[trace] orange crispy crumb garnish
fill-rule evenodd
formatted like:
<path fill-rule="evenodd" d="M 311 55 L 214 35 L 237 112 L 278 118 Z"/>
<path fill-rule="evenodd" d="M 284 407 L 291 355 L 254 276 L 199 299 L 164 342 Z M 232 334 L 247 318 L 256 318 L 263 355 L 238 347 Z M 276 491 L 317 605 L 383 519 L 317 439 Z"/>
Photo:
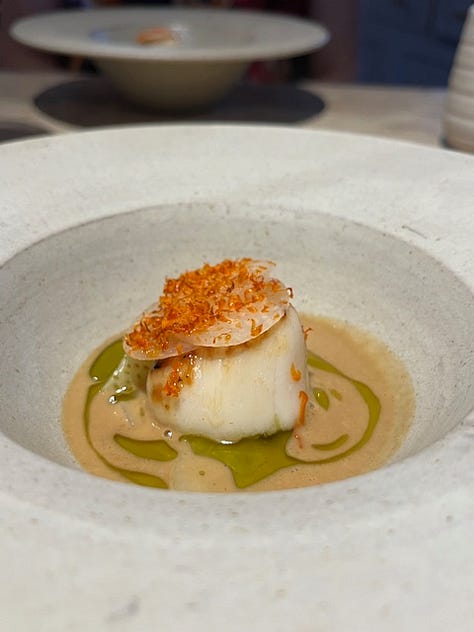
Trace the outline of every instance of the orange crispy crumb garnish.
<path fill-rule="evenodd" d="M 172 42 L 176 41 L 176 37 L 172 31 L 168 28 L 164 27 L 153 27 L 144 29 L 137 34 L 136 38 L 136 42 L 142 45 L 155 44 L 165 43 Z"/>
<path fill-rule="evenodd" d="M 167 396 L 178 397 L 183 387 L 192 383 L 193 378 L 193 374 L 192 372 L 195 361 L 195 356 L 191 354 L 184 357 L 174 358 L 171 362 L 171 369 L 167 381 L 163 387 L 163 391 Z"/>
<path fill-rule="evenodd" d="M 291 368 L 290 370 L 292 379 L 296 382 L 300 380 L 301 378 L 301 371 L 300 371 L 295 367 L 294 363 L 291 364 Z"/>
<path fill-rule="evenodd" d="M 217 323 L 231 322 L 229 316 L 244 310 L 248 313 L 255 304 L 264 303 L 268 289 L 277 290 L 280 282 L 265 278 L 262 273 L 266 270 L 265 266 L 249 267 L 256 262 L 249 258 L 244 258 L 239 260 L 225 260 L 214 266 L 206 264 L 201 268 L 183 273 L 177 278 L 166 280 L 162 295 L 155 310 L 144 315 L 131 332 L 125 336 L 125 342 L 132 348 L 152 357 L 155 352 L 164 352 L 169 348 L 171 339 L 204 332 Z M 257 336 L 261 330 L 261 326 L 254 326 L 251 336 Z M 275 321 L 280 317 L 275 314 Z"/>
<path fill-rule="evenodd" d="M 306 408 L 308 401 L 308 395 L 304 390 L 299 392 L 300 405 L 298 418 L 293 429 L 293 435 L 297 441 L 300 448 L 303 448 L 303 443 L 301 437 L 298 432 L 298 428 L 304 425 L 305 419 Z"/>

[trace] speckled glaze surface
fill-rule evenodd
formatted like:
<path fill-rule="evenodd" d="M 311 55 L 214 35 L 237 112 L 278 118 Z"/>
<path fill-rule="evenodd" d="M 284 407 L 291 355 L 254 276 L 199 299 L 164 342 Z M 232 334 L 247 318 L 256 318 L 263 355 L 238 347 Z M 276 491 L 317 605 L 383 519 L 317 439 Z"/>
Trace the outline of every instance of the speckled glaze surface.
<path fill-rule="evenodd" d="M 473 614 L 473 435 L 474 361 L 473 160 L 471 156 L 360 136 L 263 127 L 165 126 L 97 131 L 9 144 L 0 148 L 2 375 L 0 437 L 0 503 L 2 550 L 0 605 L 5 629 L 26 630 L 209 630 L 383 630 L 470 630 Z M 276 259 L 280 276 L 294 288 L 297 308 L 346 319 L 379 335 L 407 362 L 417 393 L 417 416 L 406 442 L 389 466 L 359 477 L 314 488 L 264 494 L 212 495 L 164 492 L 99 480 L 77 469 L 63 444 L 58 426 L 62 393 L 74 370 L 98 343 L 127 324 L 161 287 L 163 277 L 204 261 L 245 254 Z"/>

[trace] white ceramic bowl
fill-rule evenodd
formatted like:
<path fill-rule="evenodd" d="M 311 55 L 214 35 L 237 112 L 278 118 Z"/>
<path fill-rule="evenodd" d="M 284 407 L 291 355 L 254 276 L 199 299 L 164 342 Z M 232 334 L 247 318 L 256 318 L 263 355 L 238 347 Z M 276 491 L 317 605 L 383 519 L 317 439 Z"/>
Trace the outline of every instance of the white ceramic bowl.
<path fill-rule="evenodd" d="M 361 136 L 277 128 L 230 126 L 147 126 L 49 137 L 0 147 L 2 227 L 1 246 L 1 331 L 0 502 L 3 573 L 0 596 L 5 630 L 152 629 L 158 620 L 165 630 L 258 629 L 267 632 L 316 629 L 442 632 L 449 626 L 459 632 L 469 632 L 474 613 L 469 591 L 473 581 L 472 547 L 473 421 L 466 418 L 474 403 L 474 367 L 473 158 L 461 154 Z M 297 308 L 348 320 L 377 334 L 405 361 L 415 384 L 417 409 L 410 435 L 390 465 L 365 475 L 319 487 L 263 494 L 211 495 L 154 490 L 98 479 L 78 469 L 64 444 L 59 421 L 62 396 L 74 371 L 96 345 L 128 323 L 138 309 L 159 292 L 164 277 L 205 261 L 243 255 L 275 259 L 280 276 L 294 287 Z"/>
<path fill-rule="evenodd" d="M 449 79 L 448 92 L 443 123 L 445 141 L 451 146 L 458 149 L 474 153 L 474 4 L 468 10 L 453 64 Z"/>
<path fill-rule="evenodd" d="M 207 106 L 224 96 L 241 77 L 251 61 L 291 57 L 307 53 L 324 45 L 329 37 L 326 29 L 316 23 L 286 16 L 239 10 L 146 8 L 119 9 L 55 12 L 22 19 L 12 27 L 12 36 L 24 44 L 52 52 L 91 58 L 124 96 L 136 103 L 155 108 L 182 110 Z M 148 27 L 166 27 L 176 36 L 175 44 L 141 45 L 136 42 L 137 33 Z"/>

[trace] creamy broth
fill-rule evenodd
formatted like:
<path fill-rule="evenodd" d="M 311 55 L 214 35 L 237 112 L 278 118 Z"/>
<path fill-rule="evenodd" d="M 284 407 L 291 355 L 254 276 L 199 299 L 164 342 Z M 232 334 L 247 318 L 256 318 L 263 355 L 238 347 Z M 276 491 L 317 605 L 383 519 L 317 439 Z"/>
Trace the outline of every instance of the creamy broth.
<path fill-rule="evenodd" d="M 64 401 L 63 416 L 64 433 L 75 458 L 88 471 L 99 476 L 151 486 L 179 490 L 228 492 L 245 490 L 258 491 L 310 486 L 349 477 L 380 467 L 400 445 L 406 433 L 413 413 L 414 401 L 410 379 L 401 362 L 377 339 L 349 325 L 327 319 L 301 316 L 303 326 L 310 329 L 307 340 L 311 389 L 315 398 L 307 404 L 305 423 L 294 431 L 278 433 L 269 437 L 251 437 L 229 446 L 198 436 L 180 434 L 165 424 L 159 424 L 150 413 L 145 392 L 139 392 L 130 398 L 110 403 L 111 394 L 100 389 L 100 382 L 92 382 L 90 375 L 91 367 L 110 373 L 122 356 L 120 341 L 109 343 L 93 353 L 74 377 Z"/>
<path fill-rule="evenodd" d="M 112 479 L 177 490 L 222 492 L 274 490 L 309 486 L 345 478 L 375 469 L 385 463 L 400 445 L 408 429 L 414 410 L 414 397 L 410 379 L 403 365 L 385 345 L 370 335 L 344 323 L 327 319 L 301 316 L 303 326 L 310 329 L 307 342 L 311 389 L 315 399 L 307 404 L 305 423 L 296 430 L 265 437 L 251 437 L 231 445 L 223 444 L 196 435 L 181 435 L 165 424 L 160 424 L 150 413 L 145 391 L 110 404 L 111 393 L 102 392 L 100 379 L 106 380 L 120 360 L 122 353 L 120 341 L 107 343 L 93 353 L 76 374 L 65 397 L 63 409 L 63 429 L 72 453 L 82 467 L 93 474 Z M 91 377 L 91 367 L 98 378 L 94 383 Z"/>

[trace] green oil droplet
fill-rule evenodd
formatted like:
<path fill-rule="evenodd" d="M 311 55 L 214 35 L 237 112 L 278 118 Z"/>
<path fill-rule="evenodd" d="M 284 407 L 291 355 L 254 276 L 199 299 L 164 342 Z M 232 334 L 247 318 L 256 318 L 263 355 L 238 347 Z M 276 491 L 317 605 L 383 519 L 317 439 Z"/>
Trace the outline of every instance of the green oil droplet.
<path fill-rule="evenodd" d="M 340 401 L 342 401 L 343 398 L 341 393 L 335 389 L 330 389 L 329 391 L 332 396 L 336 399 Z"/>
<path fill-rule="evenodd" d="M 323 389 L 319 388 L 314 388 L 313 391 L 314 396 L 316 401 L 324 410 L 328 410 L 330 405 L 330 402 L 329 398 L 327 394 Z"/>
<path fill-rule="evenodd" d="M 112 375 L 114 371 L 120 363 L 124 355 L 123 345 L 121 339 L 118 339 L 107 346 L 99 355 L 93 363 L 89 371 L 89 376 L 95 381 L 105 383 Z"/>
<path fill-rule="evenodd" d="M 89 388 L 87 394 L 84 411 L 84 423 L 86 439 L 91 448 L 105 465 L 134 483 L 141 485 L 160 488 L 168 488 L 167 484 L 159 477 L 140 472 L 136 472 L 116 467 L 111 463 L 96 449 L 91 440 L 90 433 L 90 407 L 94 398 L 99 392 L 104 384 L 111 378 L 113 373 L 123 358 L 124 354 L 122 340 L 118 339 L 110 344 L 101 352 L 93 363 L 89 371 L 89 376 L 94 382 Z"/>
<path fill-rule="evenodd" d="M 346 443 L 349 438 L 349 434 L 343 434 L 338 438 L 334 441 L 322 444 L 312 444 L 312 448 L 319 450 L 331 450 L 336 449 L 340 447 L 345 443 Z"/>
<path fill-rule="evenodd" d="M 291 430 L 275 434 L 268 437 L 261 436 L 245 438 L 234 444 L 223 444 L 202 436 L 192 435 L 184 435 L 180 438 L 189 444 L 195 454 L 212 458 L 221 462 L 231 469 L 237 488 L 244 488 L 266 477 L 280 469 L 300 462 L 299 460 L 289 456 L 286 452 L 286 444 L 291 434 Z"/>
<path fill-rule="evenodd" d="M 169 461 L 175 459 L 178 453 L 163 440 L 149 440 L 147 441 L 137 440 L 117 434 L 113 437 L 116 443 L 125 450 L 141 458 L 162 461 Z"/>
<path fill-rule="evenodd" d="M 123 357 L 124 353 L 121 339 L 111 343 L 101 352 L 93 363 L 89 370 L 89 375 L 94 383 L 89 387 L 86 399 L 84 414 L 85 429 L 86 437 L 90 445 L 94 450 L 98 454 L 91 442 L 89 430 L 90 420 L 90 408 L 92 401 L 102 387 L 110 378 Z"/>
<path fill-rule="evenodd" d="M 132 482 L 136 484 L 148 487 L 152 487 L 156 488 L 167 489 L 168 485 L 159 477 L 142 472 L 138 472 L 126 470 L 118 468 L 114 468 L 126 478 Z"/>
<path fill-rule="evenodd" d="M 365 430 L 360 440 L 342 453 L 317 461 L 322 464 L 334 462 L 349 455 L 363 447 L 371 438 L 380 417 L 381 406 L 379 398 L 375 394 L 367 385 L 346 375 L 331 364 L 319 356 L 311 352 L 308 352 L 308 364 L 314 368 L 338 375 L 349 381 L 356 389 L 359 393 L 367 407 L 368 411 L 368 422 Z"/>

